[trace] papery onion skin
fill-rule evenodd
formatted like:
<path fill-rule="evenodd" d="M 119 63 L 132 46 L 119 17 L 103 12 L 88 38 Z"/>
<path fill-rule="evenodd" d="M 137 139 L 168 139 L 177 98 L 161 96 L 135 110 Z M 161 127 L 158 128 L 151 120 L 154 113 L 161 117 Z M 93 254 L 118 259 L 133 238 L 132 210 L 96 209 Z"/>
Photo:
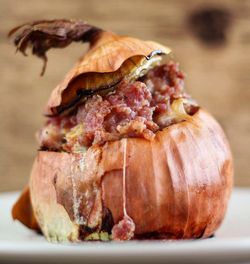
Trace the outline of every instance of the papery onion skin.
<path fill-rule="evenodd" d="M 144 139 L 132 138 L 127 138 L 126 189 L 126 211 L 135 224 L 135 238 L 155 234 L 168 239 L 176 239 L 205 238 L 211 236 L 220 225 L 224 217 L 232 187 L 233 175 L 232 157 L 228 143 L 223 131 L 213 117 L 201 109 L 189 119 L 170 126 L 156 133 L 155 139 L 148 141 Z M 102 215 L 105 207 L 110 211 L 115 225 L 123 218 L 122 181 L 123 159 L 123 150 L 121 140 L 107 143 L 102 147 L 90 147 L 85 154 L 74 154 L 54 152 L 39 152 L 33 167 L 30 183 L 31 198 L 36 218 L 46 238 L 51 241 L 60 241 L 65 240 L 78 241 L 85 238 L 79 236 L 79 225 L 85 225 L 95 232 L 100 231 L 102 224 Z"/>
<path fill-rule="evenodd" d="M 33 229 L 37 231 L 40 231 L 40 228 L 35 216 L 34 213 L 31 203 L 30 195 L 30 191 L 28 185 L 23 191 L 18 199 L 14 205 L 12 209 L 12 217 L 14 220 L 18 220 L 23 224 L 31 229 Z"/>

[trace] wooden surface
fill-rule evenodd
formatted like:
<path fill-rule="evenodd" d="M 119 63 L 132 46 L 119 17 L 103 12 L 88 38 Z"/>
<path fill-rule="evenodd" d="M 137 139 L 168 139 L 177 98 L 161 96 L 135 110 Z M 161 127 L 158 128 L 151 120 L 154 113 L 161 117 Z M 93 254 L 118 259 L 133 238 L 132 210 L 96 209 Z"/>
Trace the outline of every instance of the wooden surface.
<path fill-rule="evenodd" d="M 200 104 L 214 114 L 224 128 L 229 138 L 232 148 L 235 161 L 235 184 L 243 186 L 250 186 L 250 86 L 250 1 L 227 1 L 212 1 L 180 0 L 176 1 L 158 0 L 153 1 L 133 0 L 122 1 L 112 0 L 101 1 L 93 0 L 78 1 L 58 0 L 30 1 L 0 0 L 1 7 L 0 14 L 0 71 L 1 75 L 0 102 L 1 107 L 0 116 L 0 127 L 1 131 L 0 144 L 0 191 L 20 189 L 27 181 L 37 146 L 34 136 L 35 132 L 42 124 L 44 120 L 41 111 L 51 91 L 86 48 L 80 44 L 74 44 L 65 50 L 57 50 L 49 52 L 49 61 L 46 73 L 42 79 L 39 74 L 43 63 L 36 58 L 30 57 L 26 58 L 16 53 L 14 47 L 10 45 L 6 37 L 8 30 L 18 24 L 35 19 L 48 18 L 79 18 L 121 34 L 126 34 L 140 38 L 156 40 L 171 47 L 174 52 L 174 59 L 180 62 L 182 69 L 187 73 L 186 84 L 187 89 Z M 226 40 L 221 44 L 213 45 L 205 43 L 195 36 L 193 29 L 189 26 L 190 14 L 196 10 L 210 7 L 217 7 L 230 13 L 231 20 Z"/>

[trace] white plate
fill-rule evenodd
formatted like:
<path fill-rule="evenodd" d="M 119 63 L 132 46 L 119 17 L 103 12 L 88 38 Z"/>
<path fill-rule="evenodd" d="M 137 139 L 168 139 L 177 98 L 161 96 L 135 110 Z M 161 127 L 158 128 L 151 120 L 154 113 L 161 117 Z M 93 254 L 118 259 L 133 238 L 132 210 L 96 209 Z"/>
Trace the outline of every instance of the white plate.
<path fill-rule="evenodd" d="M 10 210 L 19 193 L 6 193 L 0 194 L 0 263 L 74 263 L 139 263 L 207 263 L 250 263 L 250 189 L 240 189 L 238 188 L 234 190 L 226 218 L 220 229 L 216 232 L 215 237 L 210 239 L 189 241 L 136 242 L 137 241 L 122 243 L 109 243 L 91 242 L 71 245 L 67 244 L 50 244 L 41 236 L 27 229 L 17 222 L 13 222 L 10 216 Z"/>

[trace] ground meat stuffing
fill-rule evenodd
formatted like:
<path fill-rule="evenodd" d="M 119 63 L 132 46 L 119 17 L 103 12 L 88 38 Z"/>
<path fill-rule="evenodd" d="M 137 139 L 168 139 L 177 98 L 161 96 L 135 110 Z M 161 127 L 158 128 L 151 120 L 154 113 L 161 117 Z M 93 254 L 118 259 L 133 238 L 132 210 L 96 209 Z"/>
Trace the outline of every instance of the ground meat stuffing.
<path fill-rule="evenodd" d="M 185 98 L 189 99 L 189 97 L 184 91 L 184 75 L 179 69 L 178 64 L 172 62 L 159 66 L 151 70 L 143 77 L 136 81 L 130 82 L 123 80 L 114 91 L 104 96 L 95 95 L 90 98 L 83 104 L 79 106 L 75 114 L 63 117 L 54 117 L 49 119 L 44 127 L 38 132 L 38 139 L 41 147 L 50 149 L 61 150 L 71 152 L 96 144 L 100 145 L 108 141 L 116 140 L 125 137 L 140 137 L 150 140 L 155 137 L 155 132 L 161 128 L 175 122 L 174 118 L 162 118 L 162 115 L 168 115 L 171 111 L 171 105 L 174 100 L 180 98 Z M 186 109 L 194 109 L 190 105 L 186 104 Z M 168 120 L 167 123 L 158 122 L 157 120 Z"/>

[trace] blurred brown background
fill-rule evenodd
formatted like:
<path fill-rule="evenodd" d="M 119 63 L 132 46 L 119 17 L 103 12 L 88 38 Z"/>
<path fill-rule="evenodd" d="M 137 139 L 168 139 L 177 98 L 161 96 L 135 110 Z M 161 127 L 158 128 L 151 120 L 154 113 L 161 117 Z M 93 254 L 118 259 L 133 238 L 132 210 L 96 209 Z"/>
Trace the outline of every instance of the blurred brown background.
<path fill-rule="evenodd" d="M 42 79 L 39 75 L 42 64 L 40 60 L 31 56 L 27 58 L 15 53 L 14 47 L 10 45 L 6 37 L 8 30 L 21 23 L 37 19 L 68 18 L 82 19 L 121 34 L 127 34 L 144 39 L 153 39 L 171 47 L 174 52 L 174 59 L 180 62 L 182 69 L 187 73 L 186 86 L 189 92 L 206 108 L 215 115 L 224 128 L 232 146 L 233 153 L 235 160 L 235 184 L 242 186 L 250 186 L 250 70 L 250 1 L 246 0 L 217 1 L 177 0 L 129 0 L 125 1 L 113 0 L 86 0 L 82 1 L 54 0 L 35 1 L 21 0 L 0 0 L 0 71 L 1 75 L 0 104 L 1 108 L 0 115 L 0 191 L 19 189 L 23 187 L 27 181 L 37 146 L 34 137 L 34 133 L 44 121 L 41 111 L 51 91 L 62 78 L 85 49 L 82 44 L 74 44 L 65 50 L 55 50 L 49 52 L 49 61 L 46 73 Z"/>

